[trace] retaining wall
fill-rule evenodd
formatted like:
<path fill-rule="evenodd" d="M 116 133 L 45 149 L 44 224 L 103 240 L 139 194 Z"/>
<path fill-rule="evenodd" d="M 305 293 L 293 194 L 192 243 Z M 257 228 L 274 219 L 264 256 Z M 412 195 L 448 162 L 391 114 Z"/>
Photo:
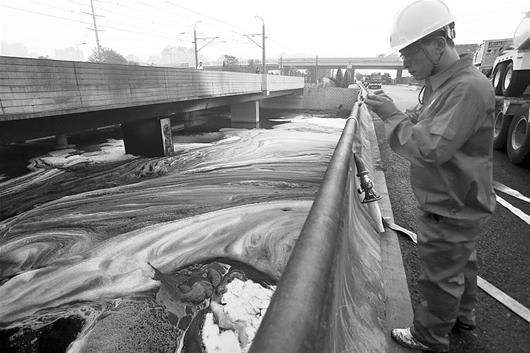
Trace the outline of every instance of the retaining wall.
<path fill-rule="evenodd" d="M 353 88 L 321 87 L 314 87 L 306 86 L 304 88 L 303 95 L 294 95 L 284 96 L 276 98 L 266 99 L 262 101 L 261 108 L 278 109 L 290 109 L 313 110 L 328 110 L 351 111 L 357 96 L 358 90 Z"/>

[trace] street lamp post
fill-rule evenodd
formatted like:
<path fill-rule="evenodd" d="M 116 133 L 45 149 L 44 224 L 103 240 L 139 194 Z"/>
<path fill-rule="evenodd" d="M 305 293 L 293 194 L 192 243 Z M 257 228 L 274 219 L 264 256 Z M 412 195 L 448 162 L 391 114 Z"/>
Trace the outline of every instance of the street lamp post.
<path fill-rule="evenodd" d="M 262 90 L 265 91 L 267 90 L 267 85 L 266 78 L 267 80 L 266 61 L 266 48 L 265 44 L 266 44 L 265 26 L 263 18 L 260 16 L 255 16 L 256 19 L 260 19 L 262 23 L 262 47 L 261 45 L 262 51 Z"/>
<path fill-rule="evenodd" d="M 195 63 L 195 68 L 197 69 L 199 68 L 198 59 L 198 53 L 205 47 L 213 42 L 220 37 L 217 36 L 213 37 L 202 37 L 198 38 L 197 36 L 196 29 L 197 24 L 203 22 L 201 21 L 197 21 L 194 26 L 194 30 L 193 35 L 194 33 L 194 41 Z M 198 48 L 198 40 L 202 40 L 207 42 L 202 45 L 202 46 Z"/>
<path fill-rule="evenodd" d="M 196 28 L 197 24 L 201 23 L 203 21 L 197 21 L 194 26 L 194 44 L 195 62 L 195 67 L 197 70 L 198 66 L 198 56 L 197 43 L 197 39 Z"/>

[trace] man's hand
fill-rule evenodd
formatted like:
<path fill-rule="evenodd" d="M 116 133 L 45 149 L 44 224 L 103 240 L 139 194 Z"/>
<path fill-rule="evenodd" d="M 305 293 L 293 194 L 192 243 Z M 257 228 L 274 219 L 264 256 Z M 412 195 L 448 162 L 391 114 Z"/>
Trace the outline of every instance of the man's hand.
<path fill-rule="evenodd" d="M 364 102 L 368 105 L 369 108 L 377 114 L 380 118 L 384 120 L 388 119 L 391 115 L 400 111 L 395 105 L 390 97 L 386 95 L 383 91 L 376 91 L 375 94 L 368 94 Z"/>

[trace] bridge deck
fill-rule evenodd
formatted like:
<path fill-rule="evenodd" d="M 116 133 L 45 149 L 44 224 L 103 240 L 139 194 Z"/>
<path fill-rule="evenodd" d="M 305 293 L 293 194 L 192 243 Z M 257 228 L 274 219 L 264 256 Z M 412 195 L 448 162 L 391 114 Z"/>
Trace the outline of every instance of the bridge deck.
<path fill-rule="evenodd" d="M 213 71 L 206 71 L 178 68 L 110 64 L 7 57 L 0 57 L 0 121 L 25 119 L 84 112 L 208 98 L 257 93 L 262 92 L 262 76 L 257 74 Z M 274 91 L 301 89 L 304 85 L 303 78 L 297 77 L 277 76 L 267 75 L 267 90 Z"/>

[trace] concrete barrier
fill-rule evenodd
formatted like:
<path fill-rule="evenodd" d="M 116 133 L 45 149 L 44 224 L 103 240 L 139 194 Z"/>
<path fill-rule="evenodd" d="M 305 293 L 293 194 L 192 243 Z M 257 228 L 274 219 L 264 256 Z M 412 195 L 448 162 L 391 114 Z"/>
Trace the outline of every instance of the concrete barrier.
<path fill-rule="evenodd" d="M 349 88 L 325 87 L 314 87 L 306 86 L 303 91 L 303 95 L 293 95 L 267 99 L 262 101 L 262 108 L 277 109 L 290 109 L 313 110 L 328 110 L 351 111 L 352 109 L 358 93 L 358 89 Z"/>

